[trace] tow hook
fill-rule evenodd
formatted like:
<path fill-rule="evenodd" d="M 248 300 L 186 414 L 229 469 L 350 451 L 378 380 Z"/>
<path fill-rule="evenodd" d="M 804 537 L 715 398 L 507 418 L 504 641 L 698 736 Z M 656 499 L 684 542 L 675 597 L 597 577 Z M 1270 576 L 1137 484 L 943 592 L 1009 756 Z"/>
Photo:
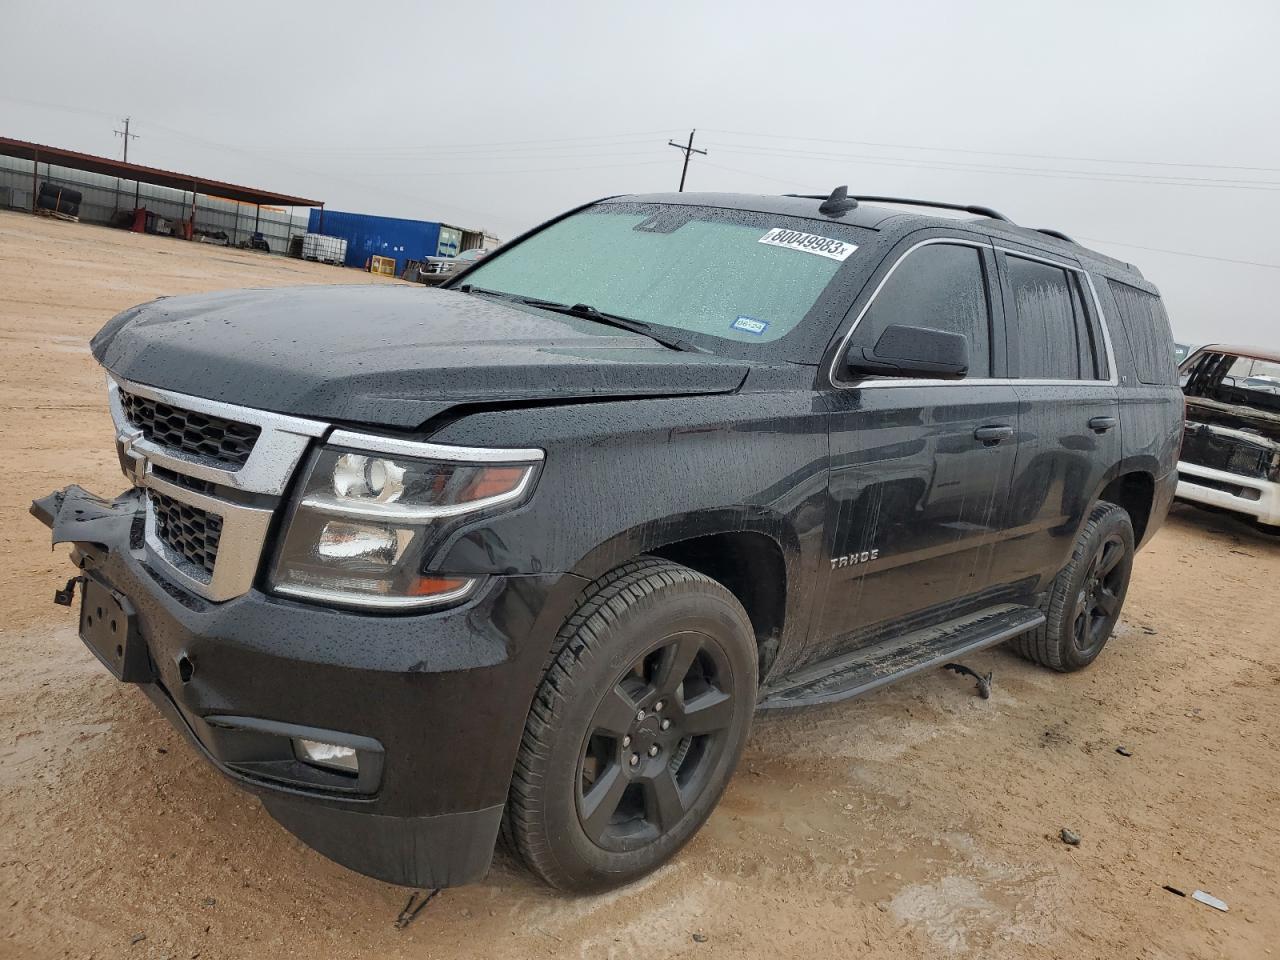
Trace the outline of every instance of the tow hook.
<path fill-rule="evenodd" d="M 73 602 L 77 584 L 83 583 L 85 579 L 83 575 L 70 578 L 62 589 L 55 590 L 53 600 L 54 604 L 70 607 Z"/>

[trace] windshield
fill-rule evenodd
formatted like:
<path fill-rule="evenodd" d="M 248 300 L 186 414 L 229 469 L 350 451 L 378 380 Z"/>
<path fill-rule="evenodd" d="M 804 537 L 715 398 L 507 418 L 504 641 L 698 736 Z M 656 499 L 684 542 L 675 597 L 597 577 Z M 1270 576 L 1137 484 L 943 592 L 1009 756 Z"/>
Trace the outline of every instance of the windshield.
<path fill-rule="evenodd" d="M 742 343 L 776 340 L 797 327 L 836 273 L 857 248 L 862 230 L 848 225 L 716 208 L 658 204 L 618 203 L 598 205 L 563 219 L 508 250 L 494 253 L 466 275 L 463 283 L 485 290 L 570 305 L 587 304 L 599 311 L 651 324 Z"/>

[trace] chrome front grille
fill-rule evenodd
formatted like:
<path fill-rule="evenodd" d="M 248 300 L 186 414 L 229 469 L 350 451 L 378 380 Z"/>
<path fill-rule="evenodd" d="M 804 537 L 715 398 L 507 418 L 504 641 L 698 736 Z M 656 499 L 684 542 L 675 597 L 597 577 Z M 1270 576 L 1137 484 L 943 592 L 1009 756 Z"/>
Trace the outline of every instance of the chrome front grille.
<path fill-rule="evenodd" d="M 191 396 L 110 378 L 109 397 L 122 467 L 132 482 L 148 492 L 143 544 L 147 560 L 167 578 L 207 600 L 226 601 L 247 592 L 254 582 L 275 507 L 309 444 L 329 431 L 329 424 Z"/>
<path fill-rule="evenodd" d="M 147 490 L 148 503 L 155 520 L 155 532 L 158 538 L 187 562 L 200 569 L 211 579 L 214 571 L 223 524 L 223 517 L 153 490 Z"/>
<path fill-rule="evenodd" d="M 237 470 L 245 465 L 261 432 L 260 427 L 186 409 L 121 389 L 120 402 L 128 422 L 140 431 L 145 438 L 165 448 L 193 456 L 219 462 Z"/>

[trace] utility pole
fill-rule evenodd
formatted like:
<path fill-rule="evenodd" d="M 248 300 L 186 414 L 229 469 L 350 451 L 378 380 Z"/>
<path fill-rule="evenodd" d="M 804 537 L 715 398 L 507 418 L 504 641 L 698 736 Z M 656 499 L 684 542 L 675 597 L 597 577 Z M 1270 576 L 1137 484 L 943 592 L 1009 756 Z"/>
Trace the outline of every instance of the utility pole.
<path fill-rule="evenodd" d="M 683 164 L 679 187 L 679 192 L 683 192 L 689 163 L 690 155 L 695 153 L 702 155 L 707 155 L 707 150 L 695 149 L 693 145 L 696 130 L 691 130 L 690 136 L 687 144 L 680 144 L 673 141 L 669 140 L 669 145 L 675 147 L 683 152 L 684 156 Z"/>
<path fill-rule="evenodd" d="M 121 121 L 125 127 L 123 131 L 117 130 L 113 131 L 115 135 L 122 137 L 124 142 L 123 155 L 123 161 L 128 163 L 128 147 L 130 139 L 139 139 L 138 135 L 131 134 L 129 131 L 130 123 L 130 118 L 126 117 Z"/>

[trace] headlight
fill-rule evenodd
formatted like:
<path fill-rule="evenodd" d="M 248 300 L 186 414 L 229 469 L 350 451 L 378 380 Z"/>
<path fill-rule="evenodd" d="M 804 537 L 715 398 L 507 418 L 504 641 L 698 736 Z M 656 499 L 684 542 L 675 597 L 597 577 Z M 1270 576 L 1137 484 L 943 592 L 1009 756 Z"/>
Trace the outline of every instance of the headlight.
<path fill-rule="evenodd" d="M 448 447 L 336 431 L 312 461 L 302 485 L 275 563 L 271 584 L 278 593 L 344 605 L 398 609 L 437 605 L 466 598 L 478 584 L 478 578 L 423 572 L 423 548 L 435 526 L 448 518 L 515 505 L 529 494 L 543 451 Z"/>

